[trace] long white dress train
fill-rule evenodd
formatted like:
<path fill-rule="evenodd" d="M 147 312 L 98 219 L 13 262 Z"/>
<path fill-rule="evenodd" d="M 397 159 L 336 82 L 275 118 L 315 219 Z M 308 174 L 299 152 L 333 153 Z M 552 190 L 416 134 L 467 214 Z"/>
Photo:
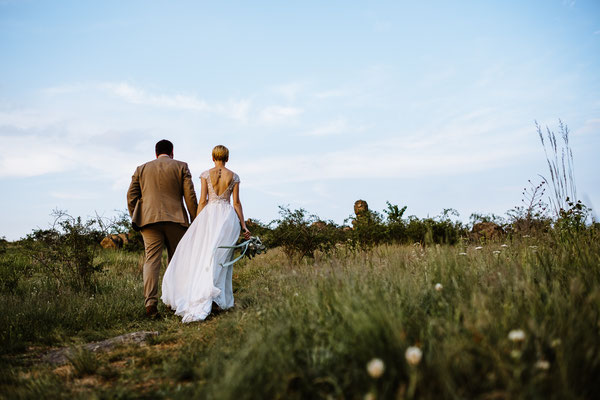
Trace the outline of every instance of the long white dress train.
<path fill-rule="evenodd" d="M 238 217 L 229 200 L 234 187 L 240 180 L 236 173 L 230 185 L 221 195 L 217 195 L 210 180 L 209 171 L 205 171 L 200 175 L 207 180 L 208 192 L 208 203 L 192 223 L 180 241 L 163 277 L 161 300 L 174 310 L 176 315 L 182 316 L 182 322 L 186 323 L 205 319 L 211 312 L 213 300 L 221 309 L 233 308 L 234 302 L 232 287 L 232 266 L 224 267 L 220 266 L 230 260 L 233 254 L 233 249 L 219 249 L 218 246 L 233 246 L 240 236 L 240 225 Z"/>

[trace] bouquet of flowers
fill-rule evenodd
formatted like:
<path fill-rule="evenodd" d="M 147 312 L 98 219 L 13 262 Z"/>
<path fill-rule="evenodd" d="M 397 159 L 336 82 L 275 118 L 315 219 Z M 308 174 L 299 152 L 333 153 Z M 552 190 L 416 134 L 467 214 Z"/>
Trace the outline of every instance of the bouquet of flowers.
<path fill-rule="evenodd" d="M 259 237 L 252 236 L 247 240 L 237 245 L 233 246 L 221 246 L 217 248 L 230 249 L 235 249 L 239 248 L 242 249 L 241 255 L 231 261 L 221 264 L 222 267 L 227 267 L 233 264 L 241 259 L 245 256 L 251 259 L 259 254 L 265 253 L 267 250 L 266 246 L 262 243 Z"/>

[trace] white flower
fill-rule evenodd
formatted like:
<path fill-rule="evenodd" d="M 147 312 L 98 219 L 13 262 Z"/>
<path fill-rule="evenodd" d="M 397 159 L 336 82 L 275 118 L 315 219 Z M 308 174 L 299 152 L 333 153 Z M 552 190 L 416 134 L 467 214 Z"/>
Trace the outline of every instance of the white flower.
<path fill-rule="evenodd" d="M 514 342 L 520 342 L 525 340 L 525 333 L 523 330 L 519 329 L 515 330 L 511 330 L 508 335 L 509 340 L 513 341 Z"/>
<path fill-rule="evenodd" d="M 497 254 L 495 255 L 502 253 L 500 252 L 502 251 L 497 250 L 493 251 L 493 254 Z"/>
<path fill-rule="evenodd" d="M 503 244 L 502 243 L 501 247 L 505 248 L 509 246 L 507 244 Z"/>
<path fill-rule="evenodd" d="M 550 367 L 550 362 L 546 360 L 538 360 L 535 365 L 536 370 L 537 369 L 544 370 L 548 370 Z"/>
<path fill-rule="evenodd" d="M 419 348 L 415 346 L 410 346 L 412 347 L 408 347 L 405 353 L 405 357 L 407 361 L 410 365 L 414 366 L 418 365 L 422 357 L 422 352 Z"/>
<path fill-rule="evenodd" d="M 435 290 L 439 292 L 440 291 L 442 291 L 443 287 L 444 286 L 440 283 L 437 283 L 435 286 Z"/>
<path fill-rule="evenodd" d="M 385 365 L 383 361 L 382 360 L 378 358 L 374 358 L 367 363 L 366 369 L 370 376 L 376 379 L 380 377 L 383 373 L 385 369 Z"/>
<path fill-rule="evenodd" d="M 530 245 L 529 248 L 533 249 L 537 249 L 537 246 L 533 245 Z"/>
<path fill-rule="evenodd" d="M 458 254 L 461 256 L 466 256 L 467 254 L 468 253 L 462 252 Z"/>
<path fill-rule="evenodd" d="M 475 247 L 475 250 L 480 250 L 484 247 L 480 246 Z"/>
<path fill-rule="evenodd" d="M 529 235 L 525 235 L 522 237 L 527 238 L 532 237 Z"/>

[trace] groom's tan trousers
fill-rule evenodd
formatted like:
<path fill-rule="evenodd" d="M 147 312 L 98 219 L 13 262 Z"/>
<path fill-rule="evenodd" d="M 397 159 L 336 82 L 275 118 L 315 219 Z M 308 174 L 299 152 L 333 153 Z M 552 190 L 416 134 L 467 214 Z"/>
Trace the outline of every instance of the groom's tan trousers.
<path fill-rule="evenodd" d="M 166 246 L 168 254 L 169 263 L 180 240 L 184 234 L 187 228 L 178 223 L 170 222 L 159 222 L 147 225 L 141 228 L 145 249 L 145 262 L 143 268 L 143 281 L 144 285 L 145 307 L 157 305 L 158 301 L 158 286 L 163 246 Z"/>

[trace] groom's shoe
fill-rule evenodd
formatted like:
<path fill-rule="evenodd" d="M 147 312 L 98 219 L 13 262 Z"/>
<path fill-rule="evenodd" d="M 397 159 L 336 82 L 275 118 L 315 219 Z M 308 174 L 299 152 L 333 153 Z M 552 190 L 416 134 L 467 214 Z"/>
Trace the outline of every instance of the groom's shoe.
<path fill-rule="evenodd" d="M 146 316 L 151 319 L 155 319 L 159 318 L 159 315 L 158 310 L 156 305 L 146 306 Z"/>

